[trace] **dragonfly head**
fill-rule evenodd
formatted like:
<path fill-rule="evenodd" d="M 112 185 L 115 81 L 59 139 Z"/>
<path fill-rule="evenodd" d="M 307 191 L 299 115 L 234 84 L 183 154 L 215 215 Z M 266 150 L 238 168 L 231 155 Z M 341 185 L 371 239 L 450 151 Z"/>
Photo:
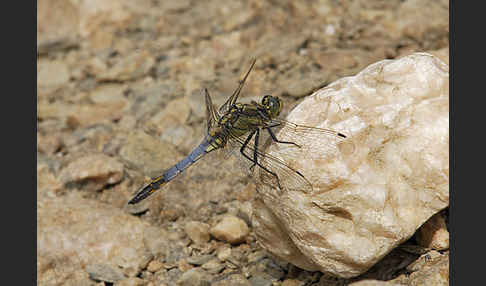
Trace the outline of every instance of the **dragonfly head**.
<path fill-rule="evenodd" d="M 266 111 L 268 116 L 271 118 L 275 118 L 279 115 L 283 105 L 281 101 L 278 97 L 276 97 L 269 95 L 265 95 L 262 100 L 262 104 Z"/>

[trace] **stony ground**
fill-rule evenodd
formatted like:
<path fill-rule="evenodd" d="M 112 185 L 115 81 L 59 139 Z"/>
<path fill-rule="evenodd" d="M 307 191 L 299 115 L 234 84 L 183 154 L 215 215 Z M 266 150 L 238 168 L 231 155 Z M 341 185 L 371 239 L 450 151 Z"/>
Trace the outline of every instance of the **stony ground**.
<path fill-rule="evenodd" d="M 252 233 L 250 203 L 256 192 L 250 177 L 239 169 L 235 160 L 210 155 L 145 202 L 129 207 L 126 203 L 147 178 L 154 176 L 184 157 L 203 138 L 205 109 L 202 88 L 207 87 L 216 104 L 221 104 L 232 91 L 254 57 L 259 59 L 241 95 L 243 101 L 256 99 L 265 94 L 282 96 L 285 106 L 284 115 L 303 97 L 338 78 L 355 74 L 369 64 L 387 58 L 395 58 L 417 51 L 435 51 L 446 56 L 448 47 L 448 1 L 255 1 L 166 1 L 92 0 L 78 1 L 38 0 L 37 121 L 37 252 L 39 285 L 182 285 L 358 285 L 439 285 L 448 282 L 448 251 L 428 251 L 419 248 L 414 237 L 362 276 L 348 280 L 333 278 L 318 272 L 307 272 L 271 256 L 260 248 Z M 447 210 L 441 216 L 447 218 Z"/>

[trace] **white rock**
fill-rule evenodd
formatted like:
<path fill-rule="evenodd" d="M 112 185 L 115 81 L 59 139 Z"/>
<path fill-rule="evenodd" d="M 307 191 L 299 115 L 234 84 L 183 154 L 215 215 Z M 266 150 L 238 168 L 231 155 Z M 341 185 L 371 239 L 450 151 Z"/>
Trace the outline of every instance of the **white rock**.
<path fill-rule="evenodd" d="M 276 190 L 264 183 L 265 174 L 260 173 L 259 196 L 253 203 L 252 221 L 255 233 L 261 245 L 270 252 L 306 270 L 319 270 L 332 275 L 346 278 L 356 276 L 366 271 L 399 244 L 410 238 L 419 227 L 434 214 L 448 206 L 449 194 L 449 142 L 448 66 L 434 56 L 424 53 L 418 53 L 395 60 L 384 60 L 371 65 L 355 76 L 343 78 L 316 92 L 307 98 L 291 112 L 287 119 L 292 122 L 312 126 L 333 128 L 349 136 L 332 152 L 325 140 L 310 140 L 301 144 L 312 145 L 312 156 L 288 156 L 298 151 L 291 145 L 270 146 L 269 152 L 287 162 L 306 177 L 314 187 L 307 193 L 300 190 Z M 317 154 L 328 154 L 324 160 L 312 159 Z M 281 134 L 277 134 L 280 140 L 290 139 Z"/>

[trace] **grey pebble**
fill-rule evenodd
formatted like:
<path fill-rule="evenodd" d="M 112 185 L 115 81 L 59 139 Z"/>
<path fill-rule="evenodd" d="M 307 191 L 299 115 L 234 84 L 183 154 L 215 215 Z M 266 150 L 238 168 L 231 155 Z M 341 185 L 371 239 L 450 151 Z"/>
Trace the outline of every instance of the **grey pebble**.
<path fill-rule="evenodd" d="M 189 270 L 182 274 L 180 278 L 177 282 L 177 285 L 184 286 L 209 286 L 211 285 L 210 280 L 211 279 L 209 275 L 202 270 L 198 268 L 194 268 Z"/>
<path fill-rule="evenodd" d="M 199 266 L 204 264 L 209 261 L 213 258 L 214 258 L 214 255 L 200 255 L 202 256 L 197 256 L 189 257 L 187 260 L 187 261 L 189 264 Z"/>
<path fill-rule="evenodd" d="M 123 279 L 125 279 L 125 277 L 120 269 L 111 266 L 106 264 L 89 264 L 90 265 L 87 265 L 85 270 L 89 274 L 90 278 L 94 280 L 103 281 L 111 283 L 114 283 Z"/>
<path fill-rule="evenodd" d="M 250 282 L 252 286 L 271 286 L 272 284 L 273 277 L 267 274 L 262 272 L 260 272 L 253 274 L 251 278 L 250 276 L 249 282 Z"/>

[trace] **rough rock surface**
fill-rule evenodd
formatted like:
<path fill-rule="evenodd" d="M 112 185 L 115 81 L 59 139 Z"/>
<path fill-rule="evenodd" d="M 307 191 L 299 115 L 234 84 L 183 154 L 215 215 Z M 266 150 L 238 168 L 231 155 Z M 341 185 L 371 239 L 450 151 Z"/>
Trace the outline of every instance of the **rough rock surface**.
<path fill-rule="evenodd" d="M 40 199 L 37 203 L 37 255 L 56 262 L 65 259 L 81 267 L 85 265 L 94 265 L 91 269 L 97 270 L 105 268 L 96 266 L 106 264 L 106 268 L 111 267 L 117 270 L 94 271 L 95 277 L 102 281 L 101 273 L 111 273 L 105 281 L 114 282 L 112 273 L 122 273 L 129 277 L 136 275 L 141 268 L 145 267 L 153 255 L 146 248 L 144 244 L 143 230 L 145 226 L 144 222 L 117 209 L 92 200 L 83 199 L 76 193 L 59 198 Z"/>
<path fill-rule="evenodd" d="M 449 161 L 448 66 L 434 56 L 424 53 L 417 53 L 395 60 L 384 60 L 371 65 L 355 76 L 343 78 L 316 92 L 297 106 L 287 117 L 289 121 L 314 126 L 329 127 L 344 133 L 349 137 L 332 150 L 326 141 L 308 142 L 316 153 L 326 154 L 326 160 L 306 158 L 304 153 L 299 159 L 287 159 L 297 149 L 291 145 L 269 148 L 273 154 L 288 162 L 311 181 L 313 188 L 311 193 L 295 190 L 276 191 L 270 184 L 261 183 L 259 187 L 259 196 L 254 205 L 253 222 L 255 232 L 262 246 L 269 251 L 307 270 L 319 270 L 340 277 L 354 277 L 366 271 L 398 245 L 409 239 L 420 226 L 433 215 L 448 206 L 449 192 Z M 280 140 L 291 141 L 281 132 Z"/>
<path fill-rule="evenodd" d="M 195 221 L 190 221 L 192 222 L 188 222 L 185 226 L 185 231 L 191 240 L 195 243 L 202 244 L 208 242 L 210 238 L 209 229 L 210 231 L 210 226 L 207 224 Z"/>
<path fill-rule="evenodd" d="M 225 216 L 222 220 L 212 227 L 210 230 L 211 235 L 218 239 L 234 244 L 240 243 L 244 241 L 249 232 L 249 228 L 243 220 L 237 217 L 233 216 Z"/>
<path fill-rule="evenodd" d="M 84 189 L 94 191 L 100 190 L 106 185 L 118 183 L 122 179 L 123 173 L 123 165 L 115 159 L 103 154 L 90 154 L 73 161 L 65 168 L 61 171 L 60 176 L 62 182 L 66 184 L 83 184 Z"/>

